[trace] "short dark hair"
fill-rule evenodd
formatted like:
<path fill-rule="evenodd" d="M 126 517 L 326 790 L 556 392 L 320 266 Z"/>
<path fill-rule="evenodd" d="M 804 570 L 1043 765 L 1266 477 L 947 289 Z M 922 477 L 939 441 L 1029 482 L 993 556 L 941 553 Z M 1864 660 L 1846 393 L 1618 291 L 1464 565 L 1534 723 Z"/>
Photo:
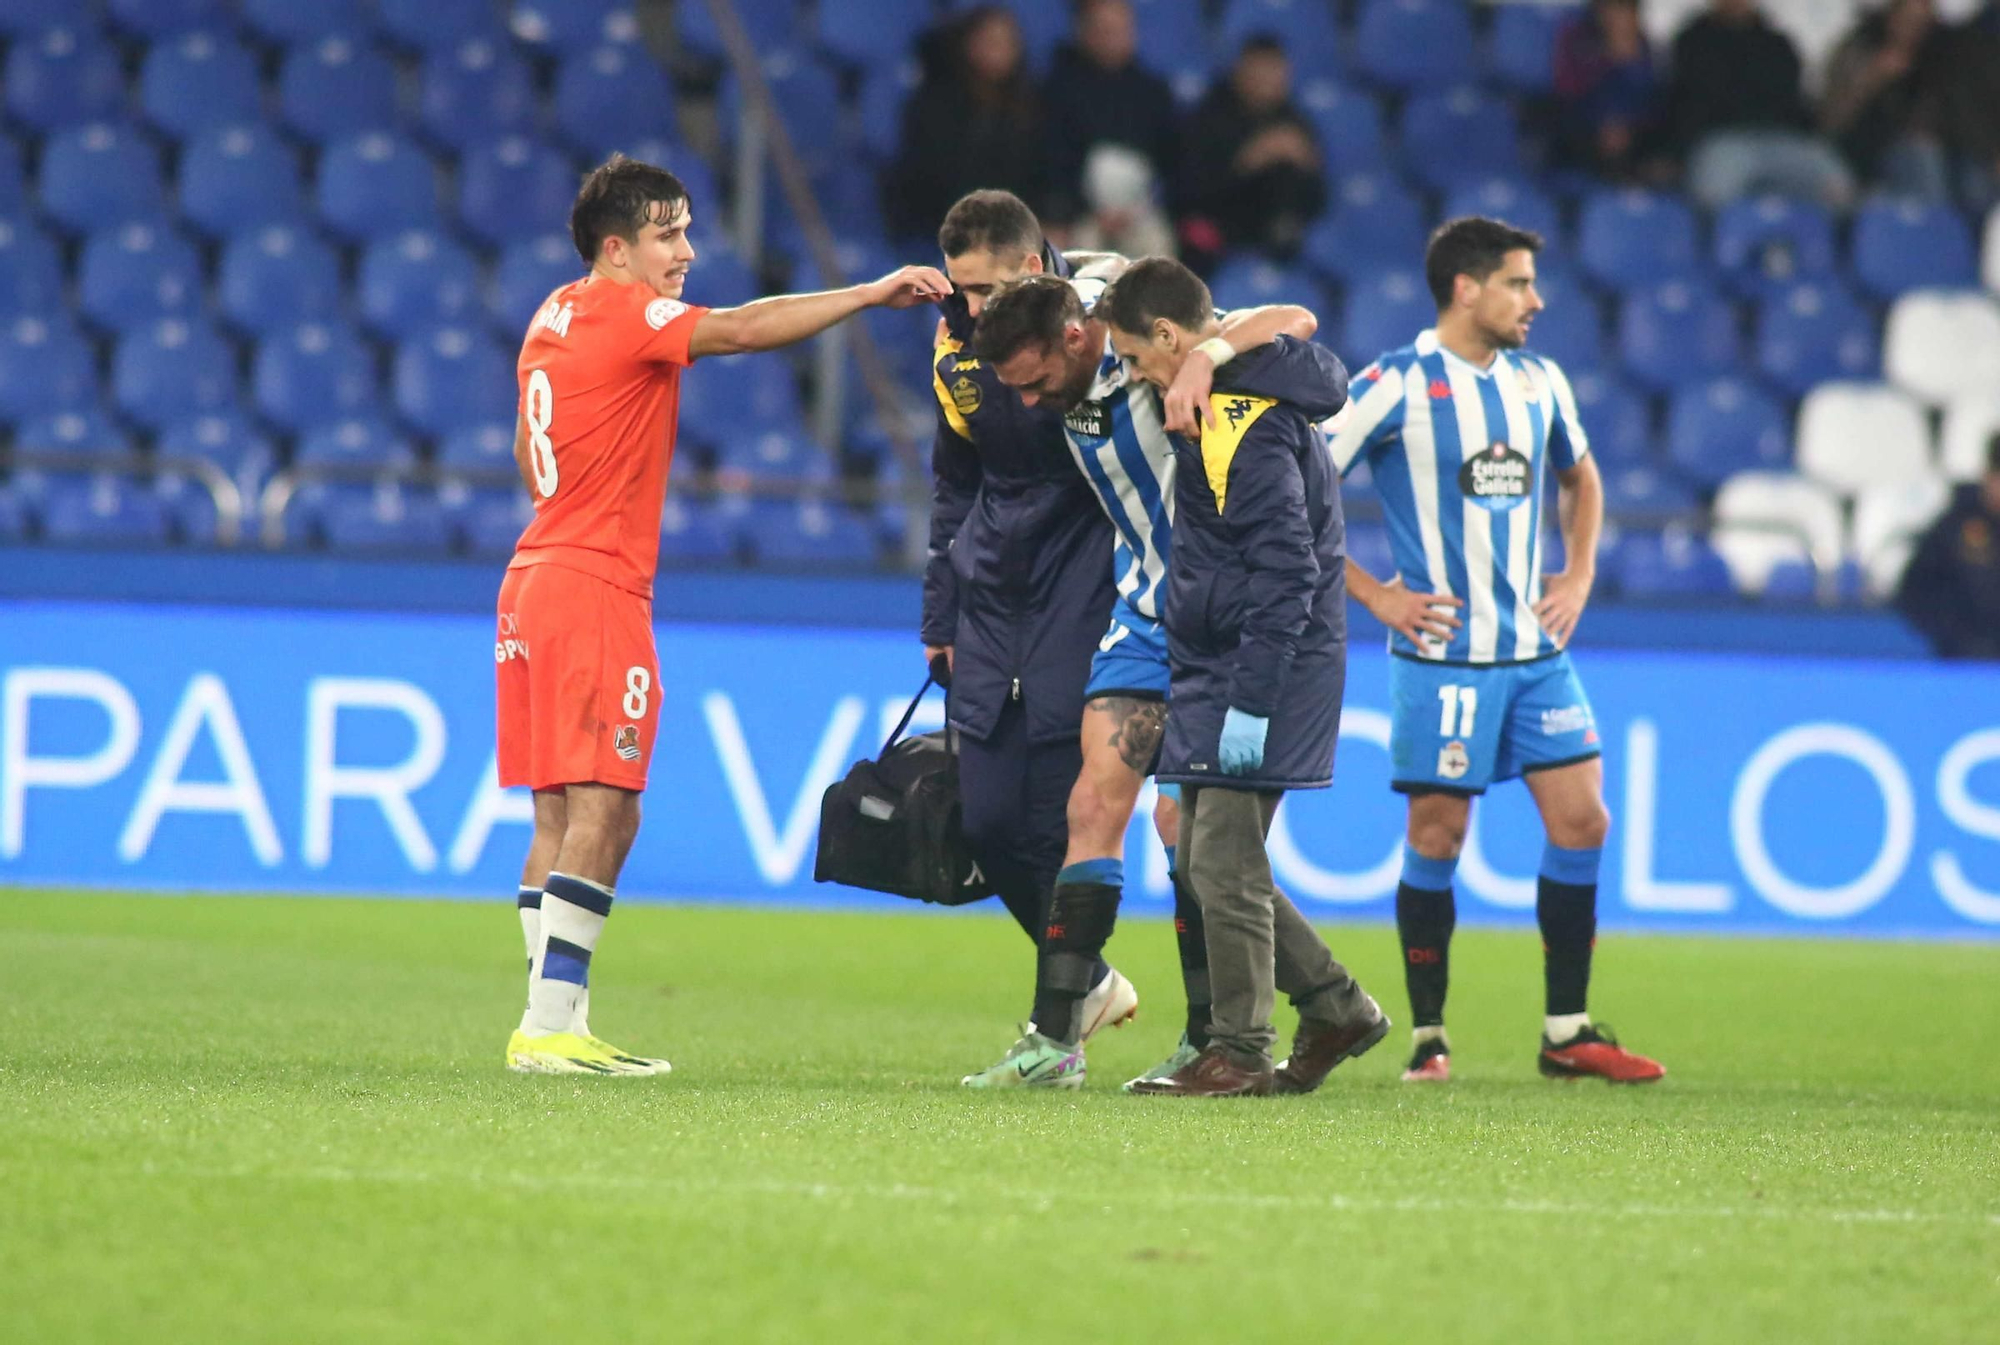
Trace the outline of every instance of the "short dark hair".
<path fill-rule="evenodd" d="M 683 182 L 668 170 L 615 153 L 585 177 L 570 213 L 570 228 L 574 244 L 585 263 L 594 263 L 605 238 L 615 235 L 634 242 L 656 205 L 663 205 L 670 220 L 678 206 L 688 201 L 688 192 Z"/>
<path fill-rule="evenodd" d="M 1164 318 L 1189 331 L 1199 331 L 1213 318 L 1214 308 L 1209 288 L 1192 270 L 1173 258 L 1157 256 L 1138 260 L 1108 286 L 1098 300 L 1094 313 L 1115 328 L 1132 335 L 1147 336 L 1155 319 Z"/>
<path fill-rule="evenodd" d="M 1425 259 L 1426 281 L 1440 313 L 1451 305 L 1456 276 L 1464 275 L 1481 282 L 1502 266 L 1506 253 L 1517 250 L 1538 252 L 1544 243 L 1540 235 L 1491 218 L 1470 216 L 1448 220 L 1435 230 L 1428 241 Z"/>
<path fill-rule="evenodd" d="M 1041 250 L 1044 230 L 1032 209 L 1018 196 L 1006 190 L 986 189 L 972 192 L 958 200 L 949 210 L 938 233 L 939 248 L 947 258 L 956 258 L 976 250 L 986 250 L 1001 256 L 1017 256 Z"/>
<path fill-rule="evenodd" d="M 1988 473 L 2000 473 L 2000 430 L 1990 436 L 1986 446 L 1986 469 Z"/>
<path fill-rule="evenodd" d="M 983 362 L 995 365 L 1009 361 L 1031 344 L 1046 350 L 1060 345 L 1066 325 L 1084 321 L 1083 305 L 1073 286 L 1063 278 L 1047 275 L 1029 275 L 996 289 L 983 306 L 973 333 L 974 355 Z"/>

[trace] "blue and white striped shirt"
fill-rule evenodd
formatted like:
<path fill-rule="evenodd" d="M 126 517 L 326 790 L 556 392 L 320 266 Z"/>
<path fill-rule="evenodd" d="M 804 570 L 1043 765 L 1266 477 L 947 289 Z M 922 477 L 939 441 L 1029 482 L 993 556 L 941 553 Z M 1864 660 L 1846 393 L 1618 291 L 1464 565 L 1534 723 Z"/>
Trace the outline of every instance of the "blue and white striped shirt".
<path fill-rule="evenodd" d="M 1461 597 L 1463 623 L 1449 643 L 1414 644 L 1399 633 L 1391 636 L 1392 651 L 1444 662 L 1480 664 L 1529 661 L 1558 652 L 1532 611 L 1541 596 L 1542 516 L 1547 467 L 1566 471 L 1589 453 L 1570 384 L 1553 361 L 1522 351 L 1500 351 L 1490 368 L 1483 371 L 1445 350 L 1429 329 L 1412 344 L 1384 355 L 1354 380 L 1359 394 L 1329 448 L 1342 475 L 1365 459 L 1382 500 L 1398 573 L 1412 590 Z"/>
<path fill-rule="evenodd" d="M 1162 621 L 1173 518 L 1175 452 L 1164 427 L 1161 402 L 1155 389 L 1139 380 L 1131 366 L 1111 351 L 1108 340 L 1087 398 L 1064 416 L 1066 437 L 1081 471 L 1093 486 L 1117 533 L 1114 555 L 1115 584 L 1122 601 L 1147 620 Z M 1108 282 L 1082 275 L 1072 282 L 1089 313 Z"/>

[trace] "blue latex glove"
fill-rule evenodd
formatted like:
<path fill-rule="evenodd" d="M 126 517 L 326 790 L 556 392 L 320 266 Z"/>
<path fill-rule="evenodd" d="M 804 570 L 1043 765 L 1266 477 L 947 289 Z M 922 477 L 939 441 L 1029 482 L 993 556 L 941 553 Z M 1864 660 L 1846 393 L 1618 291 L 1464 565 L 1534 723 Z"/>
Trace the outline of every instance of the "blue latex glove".
<path fill-rule="evenodd" d="M 1232 707 L 1227 710 L 1221 733 L 1218 755 L 1220 767 L 1226 775 L 1248 775 L 1262 766 L 1269 720 Z"/>

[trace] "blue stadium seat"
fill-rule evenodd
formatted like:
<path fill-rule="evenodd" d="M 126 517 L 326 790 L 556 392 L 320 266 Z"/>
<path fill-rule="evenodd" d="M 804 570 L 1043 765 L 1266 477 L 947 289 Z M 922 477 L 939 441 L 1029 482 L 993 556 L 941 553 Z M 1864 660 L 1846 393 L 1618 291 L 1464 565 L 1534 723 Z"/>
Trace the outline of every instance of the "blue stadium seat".
<path fill-rule="evenodd" d="M 329 550 L 346 555 L 386 555 L 441 556 L 452 552 L 456 536 L 445 509 L 433 491 L 407 485 L 383 483 L 366 492 L 334 492 L 318 513 L 319 534 Z"/>
<path fill-rule="evenodd" d="M 1137 19 L 1139 60 L 1169 82 L 1177 104 L 1185 108 L 1197 102 L 1206 90 L 1212 77 L 1228 64 L 1229 55 L 1215 41 L 1201 13 L 1204 7 L 1181 0 L 1132 0 Z"/>
<path fill-rule="evenodd" d="M 1410 344 L 1421 331 L 1436 324 L 1437 310 L 1420 271 L 1386 271 L 1354 286 L 1349 292 L 1337 351 L 1350 368 L 1360 369 L 1385 352 Z"/>
<path fill-rule="evenodd" d="M 624 141 L 671 134 L 674 122 L 673 87 L 642 46 L 603 46 L 564 59 L 559 66 L 553 96 L 555 130 L 573 150 L 595 159 Z M 818 109 L 820 119 L 830 119 L 831 103 Z"/>
<path fill-rule="evenodd" d="M 511 555 L 521 534 L 534 517 L 533 503 L 525 492 L 517 488 L 510 490 L 482 490 L 469 492 L 455 511 L 459 528 L 469 553 L 476 556 L 504 558 Z"/>
<path fill-rule="evenodd" d="M 231 239 L 222 252 L 217 284 L 220 310 L 233 326 L 244 332 L 260 335 L 290 328 L 301 321 L 329 318 L 336 314 L 344 294 L 338 257 L 333 249 L 305 229 L 288 226 L 271 226 Z"/>
<path fill-rule="evenodd" d="M 447 472 L 461 472 L 477 476 L 516 475 L 517 467 L 513 452 L 515 429 L 512 419 L 495 419 L 484 422 L 469 424 L 448 432 L 440 440 L 437 456 L 438 465 Z"/>
<path fill-rule="evenodd" d="M 739 422 L 732 432 L 717 445 L 719 481 L 723 490 L 744 491 L 761 482 L 776 481 L 830 484 L 834 474 L 831 454 L 801 431 L 772 428 L 752 430 Z"/>
<path fill-rule="evenodd" d="M 1350 64 L 1350 56 L 1332 8 L 1323 0 L 1230 0 L 1222 12 L 1219 38 L 1224 57 L 1233 59 L 1248 39 L 1261 34 L 1281 39 L 1291 63 L 1294 85 L 1300 84 L 1312 74 L 1338 74 Z"/>
<path fill-rule="evenodd" d="M 1414 94 L 1405 105 L 1401 121 L 1402 158 L 1417 180 L 1437 191 L 1446 192 L 1461 183 L 1518 173 L 1520 136 L 1509 104 L 1482 94 L 1476 87 L 1464 86 L 1446 91 Z"/>
<path fill-rule="evenodd" d="M 99 328 L 112 333 L 124 333 L 167 317 L 187 317 L 200 306 L 204 289 L 201 259 L 191 243 L 168 229 L 151 225 L 131 224 L 93 234 L 83 245 L 78 271 L 78 310 Z"/>
<path fill-rule="evenodd" d="M 581 278 L 586 269 L 568 235 L 560 233 L 548 233 L 511 243 L 502 250 L 494 279 L 492 319 L 501 336 L 518 343 L 531 320 L 553 290 Z"/>
<path fill-rule="evenodd" d="M 151 431 L 188 417 L 234 407 L 238 398 L 236 353 L 229 342 L 204 322 L 167 318 L 125 335 L 118 341 L 112 364 L 113 397 L 123 414 Z"/>
<path fill-rule="evenodd" d="M 1668 403 L 1666 446 L 1669 462 L 1682 475 L 1701 486 L 1713 487 L 1735 472 L 1754 469 L 1779 470 L 1788 468 L 1792 457 L 1787 415 L 1779 403 L 1752 383 L 1737 377 L 1722 377 L 1685 386 L 1673 394 Z"/>
<path fill-rule="evenodd" d="M 1539 95 L 1549 92 L 1554 84 L 1554 58 L 1557 33 L 1576 11 L 1572 7 L 1559 5 L 1511 4 L 1496 6 L 1488 38 L 1485 65 L 1489 81 L 1520 94 Z"/>
<path fill-rule="evenodd" d="M 1852 268 L 1864 291 L 1884 301 L 1916 288 L 1974 288 L 1979 284 L 1973 239 L 1963 219 L 1949 206 L 1912 201 L 1876 198 L 1863 204 L 1853 217 L 1851 242 Z"/>
<path fill-rule="evenodd" d="M 1384 125 L 1379 102 L 1364 90 L 1336 79 L 1310 78 L 1298 83 L 1297 102 L 1315 129 L 1330 173 L 1338 177 L 1382 172 L 1387 159 Z"/>
<path fill-rule="evenodd" d="M 760 46 L 788 45 L 800 30 L 797 0 L 736 0 L 735 8 L 747 31 Z M 705 3 L 675 5 L 674 20 L 679 40 L 690 52 L 706 60 L 721 61 L 725 59 L 725 48 L 719 31 L 715 26 Z M 878 39 L 885 30 L 870 26 Z"/>
<path fill-rule="evenodd" d="M 762 565 L 808 570 L 829 567 L 848 569 L 872 567 L 880 560 L 880 545 L 873 531 L 859 516 L 837 504 L 809 499 L 797 505 L 779 501 L 761 502 L 746 518 L 748 541 Z"/>
<path fill-rule="evenodd" d="M 1775 386 L 1791 396 L 1802 396 L 1819 383 L 1837 380 L 1872 380 L 1881 374 L 1881 353 L 1877 324 L 1837 281 L 1801 283 L 1766 300 L 1758 309 L 1753 340 L 1756 368 Z"/>
<path fill-rule="evenodd" d="M 179 543 L 190 546 L 211 546 L 219 543 L 219 513 L 215 497 L 200 477 L 184 472 L 164 472 L 154 478 L 152 492 L 166 513 L 170 532 Z M 239 520 L 239 526 L 247 533 L 255 527 L 248 517 Z M 245 515 L 253 514 L 255 500 L 243 501 Z"/>
<path fill-rule="evenodd" d="M 840 156 L 852 148 L 844 136 L 845 119 L 828 113 L 839 105 L 839 82 L 831 70 L 801 50 L 779 50 L 765 53 L 762 69 L 781 118 L 795 148 L 815 176 L 839 173 Z M 720 95 L 720 112 L 725 126 L 732 129 L 741 124 L 745 99 L 733 74 L 724 77 Z"/>
<path fill-rule="evenodd" d="M 1678 529 L 1664 533 L 1630 532 L 1621 538 L 1615 549 L 1613 566 L 1621 593 L 1629 599 L 1711 599 L 1734 594 L 1733 582 L 1725 563 L 1703 538 Z"/>
<path fill-rule="evenodd" d="M 1383 270 L 1405 270 L 1421 266 L 1426 228 L 1425 212 L 1420 201 L 1387 176 L 1363 174 L 1340 179 L 1335 185 L 1333 206 L 1309 229 L 1304 245 L 1304 258 L 1325 273 L 1349 284 L 1363 283 Z"/>
<path fill-rule="evenodd" d="M 154 42 L 198 30 L 221 31 L 231 26 L 234 18 L 229 0 L 106 0 L 107 15 L 113 26 L 135 37 Z"/>
<path fill-rule="evenodd" d="M 258 348 L 252 372 L 255 402 L 262 414 L 279 427 L 293 431 L 371 409 L 381 405 L 374 357 L 356 333 L 339 322 L 307 322 L 267 333 Z"/>
<path fill-rule="evenodd" d="M 170 541 L 171 531 L 167 510 L 157 495 L 135 480 L 108 473 L 87 476 L 65 475 L 48 477 L 37 493 L 43 539 L 54 543 L 123 546 L 161 546 Z"/>
<path fill-rule="evenodd" d="M 739 432 L 768 428 L 796 428 L 802 420 L 797 385 L 786 361 L 744 354 L 704 359 L 682 377 L 680 410 L 683 429 L 692 439 L 719 445 L 724 439 Z"/>
<path fill-rule="evenodd" d="M 497 246 L 533 237 L 566 222 L 581 179 L 571 162 L 557 150 L 526 136 L 508 136 L 479 144 L 467 152 L 460 165 L 459 222 L 465 231 L 486 244 Z"/>
<path fill-rule="evenodd" d="M 288 47 L 332 37 L 343 37 L 357 40 L 365 38 L 371 27 L 366 0 L 315 0 L 307 5 L 294 0 L 239 0 L 243 20 L 250 29 L 272 44 Z"/>
<path fill-rule="evenodd" d="M 914 61 L 868 65 L 862 68 L 858 107 L 862 148 L 878 163 L 886 163 L 894 159 L 900 147 L 904 106 L 918 84 L 918 68 Z M 820 12 L 827 13 L 829 7 L 821 7 Z"/>
<path fill-rule="evenodd" d="M 606 149 L 614 149 L 642 162 L 651 163 L 672 172 L 687 190 L 696 219 L 694 230 L 698 251 L 704 227 L 715 229 L 725 202 L 718 180 L 709 164 L 682 142 L 667 136 L 635 137 Z M 775 211 L 780 203 L 767 199 L 767 208 Z"/>
<path fill-rule="evenodd" d="M 696 259 L 688 277 L 688 296 L 690 301 L 711 307 L 729 307 L 739 305 L 761 296 L 762 290 L 749 266 L 717 235 L 696 241 Z M 887 272 L 849 269 L 848 276 L 855 282 L 872 279 Z M 808 277 L 802 282 L 808 288 L 817 283 Z"/>
<path fill-rule="evenodd" d="M 164 214 L 164 197 L 158 155 L 142 136 L 129 127 L 108 123 L 93 123 L 57 132 L 45 142 L 39 183 L 45 211 L 59 226 L 72 233 L 84 233 L 128 222 L 157 222 Z"/>
<path fill-rule="evenodd" d="M 1739 295 L 1750 298 L 1766 297 L 1801 282 L 1828 279 L 1836 269 L 1834 222 L 1828 211 L 1809 201 L 1769 196 L 1737 200 L 1724 207 L 1716 216 L 1714 245 L 1717 270 Z"/>
<path fill-rule="evenodd" d="M 376 0 L 380 30 L 400 45 L 425 53 L 448 50 L 472 39 L 506 40 L 507 36 L 497 8 L 491 0 Z"/>
<path fill-rule="evenodd" d="M 1822 577 L 1820 571 L 1808 561 L 1780 560 L 1766 574 L 1763 589 L 1757 596 L 1766 603 L 1815 603 L 1821 600 Z M 1835 567 L 1830 577 L 1830 599 L 1839 603 L 1855 603 L 1863 600 L 1867 587 L 1865 575 L 1860 566 L 1850 560 Z"/>
<path fill-rule="evenodd" d="M 227 239 L 249 230 L 299 221 L 304 208 L 297 158 L 288 145 L 266 124 L 223 127 L 195 137 L 184 146 L 179 163 L 179 198 L 182 215 L 211 238 Z"/>
<path fill-rule="evenodd" d="M 39 33 L 48 29 L 76 23 L 78 9 L 77 0 L 8 0 L 0 6 L 0 33 L 14 36 Z"/>
<path fill-rule="evenodd" d="M 6 109 L 11 118 L 29 129 L 44 132 L 92 121 L 119 119 L 125 105 L 126 89 L 117 51 L 85 26 L 60 26 L 23 37 L 10 45 L 4 67 Z"/>
<path fill-rule="evenodd" d="M 92 459 L 115 465 L 134 456 L 136 447 L 131 439 L 94 408 L 47 413 L 21 425 L 15 434 L 13 452 L 18 464 L 52 466 L 48 459 Z M 80 461 L 69 464 L 70 471 L 83 469 Z"/>
<path fill-rule="evenodd" d="M 255 56 L 239 43 L 211 32 L 190 32 L 152 45 L 141 67 L 139 90 L 142 109 L 150 123 L 177 140 L 217 127 L 259 121 L 263 116 L 261 82 Z"/>
<path fill-rule="evenodd" d="M 29 201 L 26 177 L 19 145 L 12 136 L 0 136 L 0 219 L 24 215 Z"/>
<path fill-rule="evenodd" d="M 1743 360 L 1734 314 L 1723 300 L 1702 286 L 1673 281 L 1627 297 L 1618 319 L 1619 344 L 1624 367 L 1633 381 L 1652 390 L 1663 391 L 1711 376 L 1718 376 L 1741 369 Z"/>
<path fill-rule="evenodd" d="M 1209 286 L 1216 307 L 1223 310 L 1254 307 L 1269 304 L 1297 304 L 1322 315 L 1327 311 L 1326 298 L 1317 280 L 1303 268 L 1282 266 L 1249 254 L 1239 254 L 1225 262 L 1210 279 Z"/>
<path fill-rule="evenodd" d="M 1611 373 L 1590 373 L 1570 378 L 1579 416 L 1593 455 L 1607 472 L 1615 468 L 1658 466 L 1651 410 L 1647 398 Z"/>
<path fill-rule="evenodd" d="M 1466 82 L 1476 75 L 1472 26 L 1465 6 L 1453 0 L 1367 0 L 1356 25 L 1355 58 L 1357 73 L 1377 84 L 1396 91 L 1451 86 Z"/>
<path fill-rule="evenodd" d="M 61 303 L 64 275 L 60 254 L 52 241 L 25 219 L 0 217 L 0 305 L 0 319 L 23 313 L 43 312 Z"/>
<path fill-rule="evenodd" d="M 0 327 L 0 421 L 20 421 L 45 412 L 96 406 L 98 398 L 97 367 L 92 349 L 71 324 L 67 314 L 57 311 L 53 317 L 38 313 L 23 313 Z"/>
<path fill-rule="evenodd" d="M 588 50 L 604 44 L 632 44 L 638 41 L 639 33 L 632 0 L 516 0 L 511 17 L 511 27 L 516 38 L 531 49 L 555 55 Z"/>
<path fill-rule="evenodd" d="M 926 27 L 936 13 L 932 0 L 868 0 L 864 3 L 815 5 L 818 43 L 837 60 L 866 72 L 881 69 L 885 64 L 883 34 L 907 34 L 913 38 Z"/>
<path fill-rule="evenodd" d="M 478 265 L 471 255 L 443 236 L 423 231 L 413 231 L 372 243 L 362 253 L 358 279 L 358 305 L 363 323 L 375 335 L 389 340 L 439 324 L 472 320 L 481 298 Z"/>
<path fill-rule="evenodd" d="M 455 151 L 495 137 L 531 131 L 538 106 L 532 76 L 526 64 L 501 43 L 477 38 L 452 49 L 433 53 L 423 62 L 419 101 L 420 120 L 431 142 Z"/>
<path fill-rule="evenodd" d="M 11 489 L 6 482 L 0 480 L 0 543 L 17 543 L 28 539 L 32 526 L 32 519 L 26 502 L 19 491 Z"/>
<path fill-rule="evenodd" d="M 275 468 L 276 456 L 272 443 L 240 412 L 219 412 L 195 416 L 164 427 L 155 443 L 155 457 L 163 466 L 185 459 L 203 459 L 215 465 L 236 484 L 245 497 L 246 507 L 251 507 Z"/>
<path fill-rule="evenodd" d="M 407 472 L 417 461 L 414 445 L 379 417 L 363 413 L 316 423 L 301 436 L 293 456 L 294 464 L 340 480 L 351 481 L 371 476 L 386 477 Z"/>
<path fill-rule="evenodd" d="M 660 536 L 660 557 L 671 562 L 716 565 L 727 564 L 735 560 L 739 550 L 735 530 L 721 518 L 714 507 L 699 501 L 670 496 L 663 511 Z"/>
<path fill-rule="evenodd" d="M 291 49 L 281 67 L 279 77 L 279 115 L 284 124 L 310 142 L 322 145 L 341 138 L 372 131 L 393 131 L 401 125 L 398 82 L 394 66 L 381 51 L 354 36 L 334 35 Z"/>
<path fill-rule="evenodd" d="M 350 242 L 362 243 L 414 229 L 436 229 L 441 223 L 434 170 L 429 156 L 416 144 L 396 135 L 369 133 L 332 143 L 320 160 L 317 193 L 318 211 L 331 227 Z"/>
<path fill-rule="evenodd" d="M 1701 272 L 1696 222 L 1690 208 L 1677 198 L 1637 189 L 1597 191 L 1585 199 L 1580 215 L 1576 241 L 1581 265 L 1590 278 L 1616 292 L 1634 291 L 1669 281 L 1697 279 Z"/>
<path fill-rule="evenodd" d="M 513 408 L 518 399 L 514 357 L 478 327 L 465 325 L 436 327 L 401 343 L 394 360 L 394 388 L 397 408 L 407 422 L 428 435 L 440 436 L 468 424 L 482 422 Z"/>
<path fill-rule="evenodd" d="M 1579 284 L 1559 298 L 1544 293 L 1546 308 L 1533 319 L 1528 344 L 1529 352 L 1554 360 L 1572 380 L 1602 370 L 1609 361 L 1606 350 L 1606 331 L 1602 312 L 1596 300 Z"/>
<path fill-rule="evenodd" d="M 1541 235 L 1549 249 L 1560 251 L 1563 246 L 1564 232 L 1560 209 L 1555 199 L 1518 175 L 1461 180 L 1446 195 L 1441 215 L 1445 219 L 1474 215 L 1500 219 L 1512 225 Z M 1538 260 L 1538 271 L 1549 269 L 1546 250 Z"/>

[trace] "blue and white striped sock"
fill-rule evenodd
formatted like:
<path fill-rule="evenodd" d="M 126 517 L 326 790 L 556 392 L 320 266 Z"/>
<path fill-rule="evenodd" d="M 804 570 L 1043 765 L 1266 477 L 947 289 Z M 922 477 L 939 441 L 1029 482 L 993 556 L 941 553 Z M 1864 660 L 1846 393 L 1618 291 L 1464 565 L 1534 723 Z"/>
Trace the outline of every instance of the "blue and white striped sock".
<path fill-rule="evenodd" d="M 540 911 L 540 959 L 532 974 L 528 1007 L 521 1029 L 531 1036 L 571 1031 L 578 1017 L 588 979 L 590 960 L 614 900 L 614 890 L 589 880 L 552 872 L 543 890 Z"/>

